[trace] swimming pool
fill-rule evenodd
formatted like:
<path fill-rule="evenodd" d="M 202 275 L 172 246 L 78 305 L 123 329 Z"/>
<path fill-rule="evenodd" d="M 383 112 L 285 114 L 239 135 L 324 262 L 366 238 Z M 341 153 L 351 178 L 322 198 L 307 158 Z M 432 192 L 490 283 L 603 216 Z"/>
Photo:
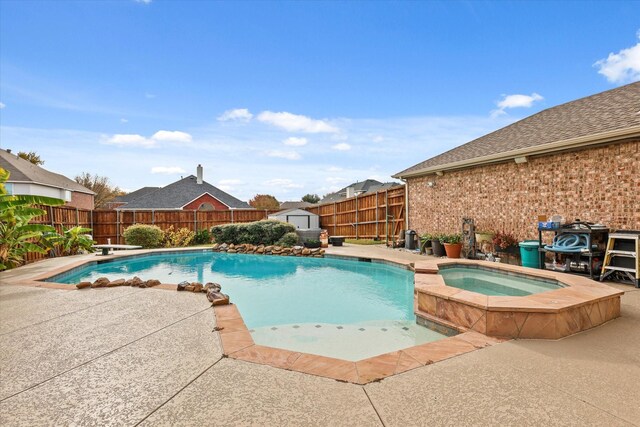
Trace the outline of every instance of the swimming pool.
<path fill-rule="evenodd" d="M 561 288 L 557 281 L 549 280 L 518 274 L 503 272 L 487 268 L 479 268 L 475 266 L 442 266 L 438 273 L 443 276 L 446 285 L 490 296 L 524 296 L 544 292 L 551 290 L 556 290 Z"/>
<path fill-rule="evenodd" d="M 445 338 L 446 335 L 416 324 L 414 312 L 414 292 L 413 271 L 378 263 L 326 258 L 283 257 L 206 252 L 156 254 L 110 261 L 83 267 L 48 279 L 53 282 L 75 284 L 81 281 L 93 281 L 102 275 L 112 280 L 137 276 L 144 280 L 157 279 L 164 283 L 177 283 L 182 281 L 217 282 L 237 305 L 256 344 L 354 361 Z"/>

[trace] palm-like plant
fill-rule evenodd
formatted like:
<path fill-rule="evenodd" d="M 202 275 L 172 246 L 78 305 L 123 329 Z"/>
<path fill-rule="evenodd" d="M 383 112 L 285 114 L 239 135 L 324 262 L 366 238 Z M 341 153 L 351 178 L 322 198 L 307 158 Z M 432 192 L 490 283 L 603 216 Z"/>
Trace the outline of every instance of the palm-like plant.
<path fill-rule="evenodd" d="M 56 206 L 64 204 L 63 200 L 48 197 L 25 195 L 8 195 L 4 183 L 8 180 L 10 173 L 4 169 L 0 167 L 0 271 L 11 268 L 22 264 L 27 253 L 31 252 L 46 253 L 48 248 L 40 243 L 40 238 L 44 232 L 56 232 L 52 226 L 38 224 L 29 224 L 33 218 L 47 214 L 44 210 L 34 207 L 34 205 L 43 205 Z"/>

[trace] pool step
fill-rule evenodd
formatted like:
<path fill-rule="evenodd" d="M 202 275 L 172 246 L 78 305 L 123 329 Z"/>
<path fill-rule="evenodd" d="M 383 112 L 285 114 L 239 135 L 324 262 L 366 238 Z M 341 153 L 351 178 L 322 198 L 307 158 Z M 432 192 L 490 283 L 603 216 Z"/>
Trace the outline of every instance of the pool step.
<path fill-rule="evenodd" d="M 468 331 L 468 329 L 444 319 L 443 319 L 420 310 L 416 307 L 415 311 L 414 311 L 417 318 L 416 320 L 418 324 L 425 325 L 421 323 L 421 319 L 432 324 L 439 325 L 447 329 L 460 333 Z M 449 335 L 449 333 L 446 334 Z"/>

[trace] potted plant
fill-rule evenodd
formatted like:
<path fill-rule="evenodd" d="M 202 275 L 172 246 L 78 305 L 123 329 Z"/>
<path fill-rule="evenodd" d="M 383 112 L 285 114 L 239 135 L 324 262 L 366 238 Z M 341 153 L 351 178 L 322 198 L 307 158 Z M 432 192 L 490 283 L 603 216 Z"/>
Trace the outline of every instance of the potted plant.
<path fill-rule="evenodd" d="M 432 238 L 431 234 L 427 233 L 426 233 L 421 236 L 420 237 L 420 251 L 423 255 L 425 252 L 428 256 L 432 254 Z"/>
<path fill-rule="evenodd" d="M 444 246 L 442 245 L 442 241 L 443 235 L 432 235 L 432 244 L 433 254 L 434 256 L 439 257 L 445 256 L 446 252 Z"/>
<path fill-rule="evenodd" d="M 460 258 L 460 255 L 462 247 L 462 242 L 461 244 L 462 236 L 459 234 L 452 234 L 441 237 L 441 239 L 444 244 L 445 251 L 448 258 Z"/>
<path fill-rule="evenodd" d="M 501 232 L 497 232 L 492 240 L 496 251 L 501 252 L 513 254 L 518 254 L 518 240 L 511 233 Z"/>

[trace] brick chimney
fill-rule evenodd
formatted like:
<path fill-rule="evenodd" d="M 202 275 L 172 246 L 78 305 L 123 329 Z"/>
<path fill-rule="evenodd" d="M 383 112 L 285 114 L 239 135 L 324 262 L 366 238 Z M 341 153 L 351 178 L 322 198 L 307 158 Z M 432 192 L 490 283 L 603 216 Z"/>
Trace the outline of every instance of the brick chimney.
<path fill-rule="evenodd" d="M 203 182 L 203 169 L 200 163 L 197 167 L 197 184 L 202 184 Z"/>

